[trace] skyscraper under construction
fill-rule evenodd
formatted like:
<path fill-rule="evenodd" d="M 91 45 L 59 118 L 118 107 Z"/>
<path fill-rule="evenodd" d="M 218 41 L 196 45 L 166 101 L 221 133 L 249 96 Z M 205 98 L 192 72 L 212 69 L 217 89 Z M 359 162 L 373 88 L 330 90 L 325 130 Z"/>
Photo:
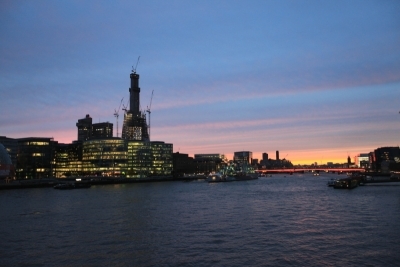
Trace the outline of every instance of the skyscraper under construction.
<path fill-rule="evenodd" d="M 149 138 L 148 129 L 146 120 L 146 116 L 145 112 L 140 111 L 140 94 L 139 81 L 139 77 L 134 68 L 130 75 L 131 85 L 129 90 L 130 94 L 130 102 L 129 109 L 124 114 L 124 119 L 122 131 L 122 139 L 129 140 L 146 141 L 150 141 Z"/>

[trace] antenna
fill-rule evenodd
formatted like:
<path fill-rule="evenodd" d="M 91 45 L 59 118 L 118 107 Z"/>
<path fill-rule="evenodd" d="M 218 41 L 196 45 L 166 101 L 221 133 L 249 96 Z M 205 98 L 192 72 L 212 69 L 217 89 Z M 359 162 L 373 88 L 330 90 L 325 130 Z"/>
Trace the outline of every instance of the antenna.
<path fill-rule="evenodd" d="M 140 57 L 139 55 L 136 65 L 134 69 L 132 65 L 132 73 L 136 73 L 136 71 L 139 61 Z"/>

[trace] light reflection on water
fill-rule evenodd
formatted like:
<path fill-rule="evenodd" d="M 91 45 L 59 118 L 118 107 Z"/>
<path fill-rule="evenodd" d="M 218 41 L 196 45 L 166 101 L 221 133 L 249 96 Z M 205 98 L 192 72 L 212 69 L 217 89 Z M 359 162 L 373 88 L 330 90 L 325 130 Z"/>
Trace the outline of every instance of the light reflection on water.
<path fill-rule="evenodd" d="M 333 266 L 396 265 L 399 261 L 400 187 L 361 187 L 350 190 L 336 190 L 326 186 L 327 180 L 338 175 L 326 174 L 316 177 L 309 174 L 295 175 L 277 175 L 252 181 L 210 184 L 196 181 L 97 186 L 88 189 L 60 191 L 49 188 L 5 191 L 0 192 L 1 217 L 0 222 L 0 239 L 4 245 L 1 254 L 0 265 L 69 266 L 74 265 L 97 266 L 101 265 L 120 266 L 278 266 Z"/>

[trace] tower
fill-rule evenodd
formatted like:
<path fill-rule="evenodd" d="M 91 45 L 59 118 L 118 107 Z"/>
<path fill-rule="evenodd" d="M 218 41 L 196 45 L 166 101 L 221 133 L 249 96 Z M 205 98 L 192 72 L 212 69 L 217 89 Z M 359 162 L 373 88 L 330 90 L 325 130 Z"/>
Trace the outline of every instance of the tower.
<path fill-rule="evenodd" d="M 122 131 L 122 139 L 130 140 L 145 141 L 149 141 L 149 137 L 148 132 L 146 120 L 146 114 L 140 110 L 140 99 L 139 76 L 134 68 L 130 76 L 130 83 L 131 85 L 129 89 L 130 95 L 130 104 L 129 111 L 126 111 L 124 115 L 124 119 Z"/>
<path fill-rule="evenodd" d="M 139 75 L 135 72 L 133 72 L 130 74 L 131 86 L 129 90 L 130 94 L 130 112 L 134 115 L 138 115 L 140 111 L 139 112 L 140 102 L 140 96 L 139 79 Z"/>
<path fill-rule="evenodd" d="M 76 125 L 78 129 L 78 141 L 85 141 L 91 138 L 92 134 L 92 119 L 88 113 L 85 118 L 81 119 L 80 118 L 76 124 Z"/>

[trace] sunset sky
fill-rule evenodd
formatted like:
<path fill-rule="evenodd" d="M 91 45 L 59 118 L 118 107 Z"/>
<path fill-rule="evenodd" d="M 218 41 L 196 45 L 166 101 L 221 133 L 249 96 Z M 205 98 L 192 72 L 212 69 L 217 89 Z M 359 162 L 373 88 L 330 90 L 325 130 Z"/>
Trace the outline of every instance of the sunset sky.
<path fill-rule="evenodd" d="M 154 90 L 151 111 L 151 140 L 173 143 L 174 151 L 191 155 L 203 153 L 224 153 L 231 159 L 234 151 L 252 151 L 254 157 L 260 159 L 263 152 L 268 153 L 270 158 L 275 158 L 275 151 L 279 149 L 281 158 L 290 159 L 294 164 L 307 163 L 345 162 L 347 157 L 370 152 L 381 146 L 399 146 L 400 139 L 400 0 L 307 1 L 234 1 L 194 1 L 190 0 L 174 1 L 55 1 L 45 0 L 27 1 L 1 0 L 0 6 L 0 135 L 13 138 L 28 137 L 52 137 L 60 143 L 69 143 L 77 139 L 76 121 L 90 114 L 94 122 L 112 122 L 116 133 L 116 119 L 113 115 L 124 97 L 123 104 L 128 105 L 131 70 L 141 56 L 136 72 L 140 75 L 141 107 L 144 111 L 149 104 L 152 90 Z M 119 121 L 119 134 L 121 130 L 123 114 L 121 110 Z"/>

